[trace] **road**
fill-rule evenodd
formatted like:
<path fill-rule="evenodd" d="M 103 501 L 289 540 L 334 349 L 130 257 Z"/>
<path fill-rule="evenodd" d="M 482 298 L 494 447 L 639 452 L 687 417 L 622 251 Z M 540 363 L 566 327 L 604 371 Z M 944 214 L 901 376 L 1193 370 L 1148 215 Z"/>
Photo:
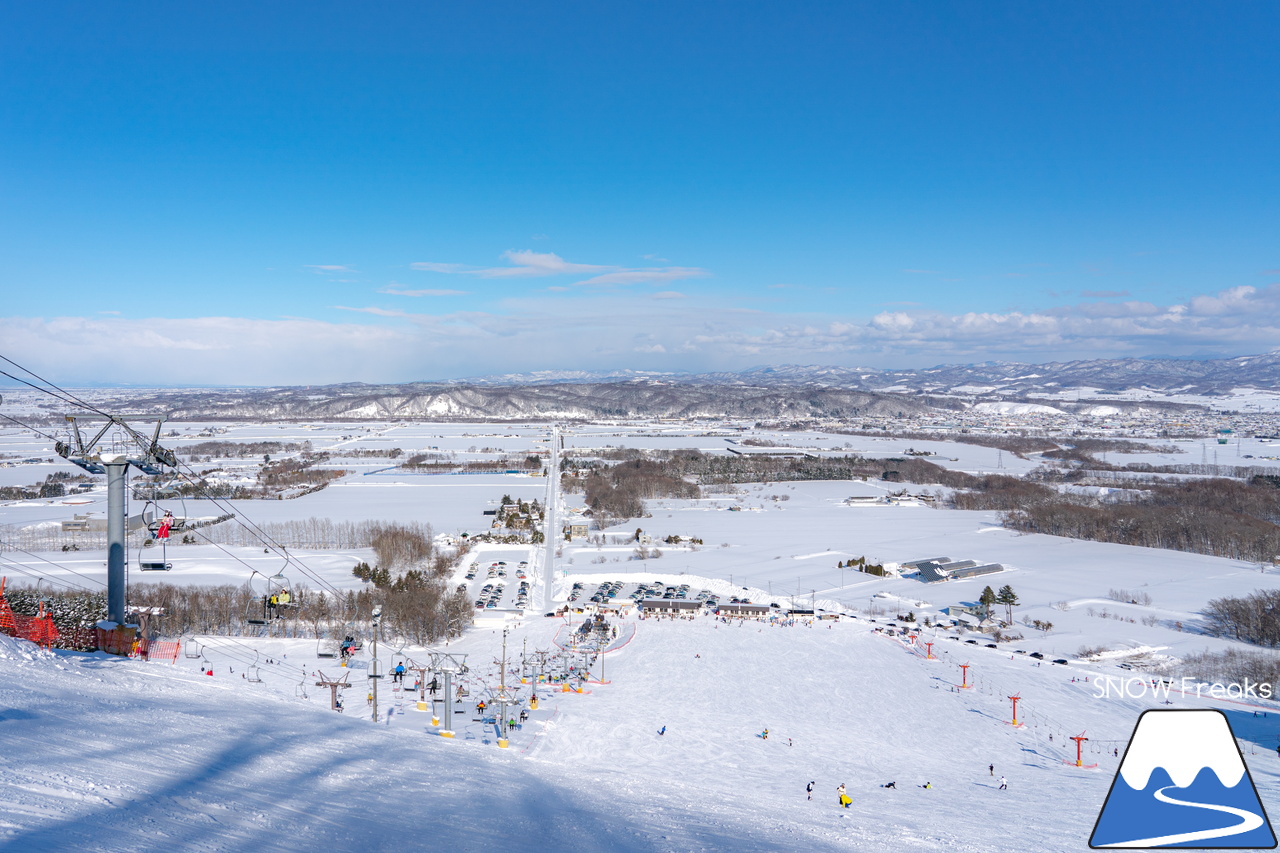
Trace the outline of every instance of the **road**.
<path fill-rule="evenodd" d="M 558 426 L 552 425 L 551 451 L 548 461 L 547 476 L 548 480 L 545 507 L 545 536 L 544 553 L 541 568 L 541 578 L 543 585 L 542 613 L 554 611 L 555 552 L 561 540 L 560 527 L 557 519 L 559 506 L 559 462 L 560 434 Z"/>

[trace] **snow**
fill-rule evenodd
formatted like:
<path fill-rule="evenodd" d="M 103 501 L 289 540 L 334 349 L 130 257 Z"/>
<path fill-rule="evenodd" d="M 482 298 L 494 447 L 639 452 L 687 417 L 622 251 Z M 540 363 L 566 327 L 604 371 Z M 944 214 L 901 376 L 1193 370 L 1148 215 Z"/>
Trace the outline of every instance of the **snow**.
<path fill-rule="evenodd" d="M 443 849 L 542 849 L 549 837 L 566 850 L 919 850 L 1080 849 L 1119 763 L 1109 747 L 1124 744 L 1142 703 L 1091 699 L 1079 669 L 1052 667 L 978 648 L 967 654 L 938 638 L 933 661 L 859 620 L 788 628 L 699 618 L 692 621 L 644 620 L 627 648 L 606 658 L 608 684 L 589 684 L 585 694 L 545 693 L 530 722 L 500 750 L 467 713 L 451 741 L 433 735 L 429 717 L 383 687 L 381 708 L 396 707 L 388 722 L 373 724 L 356 687 L 347 691 L 348 715 L 327 711 L 327 690 L 309 686 L 317 664 L 332 677 L 337 664 L 316 661 L 309 640 L 209 638 L 205 649 L 216 675 L 204 676 L 184 657 L 173 665 L 38 651 L 22 642 L 0 639 L 0 722 L 6 742 L 0 785 L 7 807 L 0 826 L 3 849 L 150 851 L 398 849 L 428 836 Z M 1108 747 L 1098 772 L 1067 766 L 1075 748 L 1064 736 L 1085 729 Z M 534 618 L 513 629 L 508 646 L 549 647 L 561 620 Z M 499 636 L 485 630 L 451 646 L 482 666 L 498 651 Z M 252 648 L 278 660 L 256 685 L 240 677 Z M 1257 761 L 1253 773 L 1265 799 L 1280 793 L 1274 768 Z M 855 801 L 848 813 L 834 808 L 834 788 L 844 783 Z M 1011 690 L 1021 694 L 1021 729 L 1007 725 Z M 958 663 L 970 660 L 970 690 L 957 691 Z M 1009 792 L 997 792 L 987 764 L 1010 780 Z M 815 800 L 804 799 L 804 785 L 817 782 Z M 311 699 L 293 697 L 300 679 Z"/>
<path fill-rule="evenodd" d="M 1280 587 L 1280 572 L 1242 561 L 1009 532 L 994 514 L 887 505 L 850 510 L 844 500 L 918 485 L 820 481 L 744 485 L 695 500 L 650 500 L 650 516 L 599 532 L 609 543 L 558 542 L 551 598 L 562 603 L 573 583 L 658 581 L 766 602 L 845 613 L 841 621 L 783 626 L 747 621 L 623 619 L 619 648 L 595 666 L 583 693 L 541 692 L 541 706 L 502 750 L 473 712 L 458 715 L 453 739 L 442 738 L 411 696 L 380 682 L 378 723 L 364 700 L 370 643 L 349 670 L 318 654 L 315 637 L 197 637 L 187 646 L 205 656 L 166 664 L 41 649 L 0 636 L 0 850 L 225 851 L 402 850 L 430 843 L 443 849 L 616 851 L 737 850 L 1065 851 L 1083 849 L 1140 712 L 1165 705 L 1139 677 L 1140 695 L 1101 691 L 1099 679 L 1132 679 L 1129 666 L 1239 645 L 1201 633 L 1199 613 L 1210 598 Z M 393 472 L 353 475 L 299 500 L 235 502 L 255 522 L 321 518 L 429 521 L 440 531 L 478 530 L 501 494 L 543 499 L 546 478 L 419 476 Z M 564 643 L 569 625 L 543 615 L 541 548 L 484 545 L 468 558 L 483 570 L 494 560 L 530 560 L 532 612 L 498 607 L 446 650 L 469 655 L 471 700 L 496 688 L 503 627 L 509 655 Z M 411 424 L 361 429 L 348 425 L 235 426 L 217 438 L 285 440 L 469 453 L 472 446 L 523 452 L 545 447 L 545 428 Z M 1018 591 L 1014 630 L 1024 639 L 989 650 L 986 637 L 927 628 L 915 647 L 882 631 L 899 615 L 932 616 L 1006 582 Z M 908 447 L 938 453 L 929 459 L 966 470 L 1027 470 L 1036 463 L 973 445 L 810 433 L 771 433 L 778 445 L 894 457 Z M 1280 795 L 1274 703 L 1231 701 L 1173 691 L 1171 707 L 1226 710 L 1265 804 Z M 243 583 L 249 565 L 278 568 L 280 558 L 253 548 L 170 547 L 167 583 Z M 859 556 L 891 566 L 940 554 L 1007 566 L 1006 574 L 935 584 L 839 569 L 835 562 Z M 568 435 L 570 447 L 709 445 L 705 430 L 604 425 Z M 290 555 L 339 588 L 360 588 L 350 569 L 368 550 L 290 549 Z M 95 578 L 105 576 L 100 553 L 4 554 L 6 562 L 75 580 L 40 557 Z M 0 506 L 0 522 L 54 524 L 79 506 Z M 328 710 L 328 690 L 314 685 L 320 673 L 348 673 L 345 714 Z M 424 661 L 426 651 L 386 640 L 378 647 L 384 671 L 399 654 Z M 664 553 L 659 559 L 634 560 L 636 526 Z M 1083 731 L 1094 770 L 1075 767 L 1071 736 Z M 1111 600 L 1116 588 L 1148 593 L 1151 606 Z M 836 809 L 834 789 L 844 782 L 855 800 L 851 810 Z M 698 536 L 703 546 L 666 545 L 667 535 Z M 1088 663 L 1076 658 L 1083 645 L 1104 650 Z M 508 683 L 526 700 L 531 688 L 509 673 Z M 1019 696 L 1019 728 L 1009 724 L 1013 695 Z M 1171 461 L 1199 462 L 1196 445 Z M 988 764 L 1011 784 L 998 792 Z M 1033 619 L 1054 622 L 1051 632 L 1030 628 Z M 263 681 L 244 678 L 256 666 Z"/>
<path fill-rule="evenodd" d="M 1038 404 L 1007 402 L 984 402 L 973 405 L 974 412 L 987 412 L 1018 415 L 1035 414 L 1065 414 L 1062 410 L 1049 406 Z"/>

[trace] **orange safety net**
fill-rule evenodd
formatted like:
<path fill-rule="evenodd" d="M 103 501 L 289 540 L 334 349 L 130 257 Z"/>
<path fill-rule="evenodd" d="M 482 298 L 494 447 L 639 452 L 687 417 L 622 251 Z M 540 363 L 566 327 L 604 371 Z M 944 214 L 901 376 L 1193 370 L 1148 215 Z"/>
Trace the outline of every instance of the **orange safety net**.
<path fill-rule="evenodd" d="M 148 660 L 159 661 L 167 661 L 171 663 L 176 663 L 181 644 L 180 641 L 156 641 L 147 643 L 147 651 L 146 656 Z"/>
<path fill-rule="evenodd" d="M 42 604 L 39 616 L 31 617 L 14 614 L 4 593 L 4 589 L 7 579 L 0 578 L 0 632 L 17 638 L 30 640 L 47 649 L 57 640 L 59 635 L 51 616 L 46 615 Z"/>
<path fill-rule="evenodd" d="M 14 615 L 4 596 L 2 587 L 0 587 L 0 632 L 15 637 L 17 629 Z"/>

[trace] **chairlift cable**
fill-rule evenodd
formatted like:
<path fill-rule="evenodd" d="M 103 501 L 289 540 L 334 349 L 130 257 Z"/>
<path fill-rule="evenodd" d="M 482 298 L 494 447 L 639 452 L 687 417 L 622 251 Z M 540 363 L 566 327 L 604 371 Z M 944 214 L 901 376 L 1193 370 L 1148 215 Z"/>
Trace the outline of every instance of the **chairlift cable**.
<path fill-rule="evenodd" d="M 73 591 L 84 592 L 92 594 L 93 590 L 68 581 L 63 580 L 37 569 L 31 569 L 13 560 L 0 554 L 0 566 L 11 569 L 29 577 L 45 581 L 51 584 L 59 584 L 67 589 L 57 591 Z"/>
<path fill-rule="evenodd" d="M 3 414 L 0 414 L 1 417 L 25 429 L 30 430 L 47 439 L 57 442 L 59 439 L 33 426 L 26 424 L 19 420 Z"/>
<path fill-rule="evenodd" d="M 0 538 L 0 548 L 9 548 L 35 558 L 76 576 L 82 579 L 99 585 L 105 588 L 107 584 L 94 578 L 84 575 L 69 568 L 32 552 L 26 550 Z"/>
<path fill-rule="evenodd" d="M 304 564 L 299 557 L 288 553 L 286 549 L 275 540 L 227 499 L 214 497 L 189 474 L 179 471 L 179 476 L 199 491 L 203 496 L 217 507 L 233 515 L 233 520 L 258 539 L 259 543 L 276 552 L 286 563 L 296 565 L 299 571 L 315 582 L 337 595 L 341 595 L 342 591 Z M 184 463 L 179 463 L 193 473 L 193 469 Z M 201 537 L 221 549 L 206 536 Z M 244 561 L 236 558 L 241 563 L 248 566 Z"/>
<path fill-rule="evenodd" d="M 61 402 L 76 406 L 83 406 L 84 404 L 69 397 L 54 392 L 48 389 L 35 384 L 27 380 L 2 370 L 0 370 L 0 374 L 29 387 L 35 390 L 48 394 Z M 13 362 L 0 354 L 0 359 L 7 361 Z"/>
<path fill-rule="evenodd" d="M 52 391 L 35 385 L 1 370 L 0 373 L 38 390 L 62 400 L 90 410 L 109 418 L 111 416 L 89 403 L 77 397 L 71 392 L 44 378 L 28 368 L 1 354 L 0 359 L 12 365 L 29 374 L 59 392 L 56 394 Z"/>
<path fill-rule="evenodd" d="M 24 371 L 50 387 L 44 388 L 0 369 L 0 374 L 68 403 L 87 409 L 118 423 L 113 416 L 4 355 L 0 353 L 0 359 Z M 258 537 L 262 544 L 277 551 L 286 561 L 298 564 L 300 571 L 322 586 L 326 587 L 335 594 L 341 595 L 341 590 L 317 574 L 295 557 L 291 556 L 260 527 L 241 513 L 235 513 L 237 523 Z M 222 509 L 230 509 L 230 504 L 210 495 L 187 475 L 183 475 L 179 469 L 180 475 L 203 493 L 206 498 Z M 143 437 L 125 424 L 120 424 L 137 442 L 144 443 Z M 195 474 L 194 469 L 184 463 L 180 463 L 180 467 L 185 467 L 190 474 Z"/>

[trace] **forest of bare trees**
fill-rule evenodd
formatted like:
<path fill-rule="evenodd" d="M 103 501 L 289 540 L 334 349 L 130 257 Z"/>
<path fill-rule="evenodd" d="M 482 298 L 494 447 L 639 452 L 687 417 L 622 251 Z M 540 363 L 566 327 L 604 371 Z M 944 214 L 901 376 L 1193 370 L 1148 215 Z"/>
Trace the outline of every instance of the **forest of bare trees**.
<path fill-rule="evenodd" d="M 1209 632 L 1216 635 L 1270 648 L 1280 647 L 1280 590 L 1258 590 L 1248 596 L 1240 597 L 1226 597 L 1210 600 L 1203 611 Z"/>
<path fill-rule="evenodd" d="M 386 588 L 371 587 L 341 594 L 317 592 L 300 583 L 293 587 L 293 605 L 276 610 L 280 617 L 268 619 L 266 625 L 249 623 L 265 616 L 262 600 L 249 585 L 177 585 L 169 583 L 134 583 L 129 588 L 129 606 L 156 612 L 147 618 L 146 630 L 164 638 L 194 634 L 224 636 L 267 636 L 311 639 L 334 648 L 345 633 L 367 634 L 372 607 L 383 606 L 383 636 L 423 645 L 457 637 L 472 623 L 473 606 L 467 595 L 451 590 L 443 579 L 408 571 Z M 43 590 L 10 585 L 5 596 L 16 614 L 36 615 L 42 599 L 63 637 L 60 647 L 82 648 L 75 640 L 106 615 L 106 594 Z"/>
<path fill-rule="evenodd" d="M 678 475 L 671 473 L 663 463 L 651 460 L 636 459 L 611 466 L 592 469 L 586 478 L 580 480 L 571 476 L 562 477 L 562 486 L 567 491 L 583 491 L 587 504 L 602 527 L 620 521 L 645 515 L 644 500 L 658 497 L 695 498 L 701 496 L 699 487 Z"/>

